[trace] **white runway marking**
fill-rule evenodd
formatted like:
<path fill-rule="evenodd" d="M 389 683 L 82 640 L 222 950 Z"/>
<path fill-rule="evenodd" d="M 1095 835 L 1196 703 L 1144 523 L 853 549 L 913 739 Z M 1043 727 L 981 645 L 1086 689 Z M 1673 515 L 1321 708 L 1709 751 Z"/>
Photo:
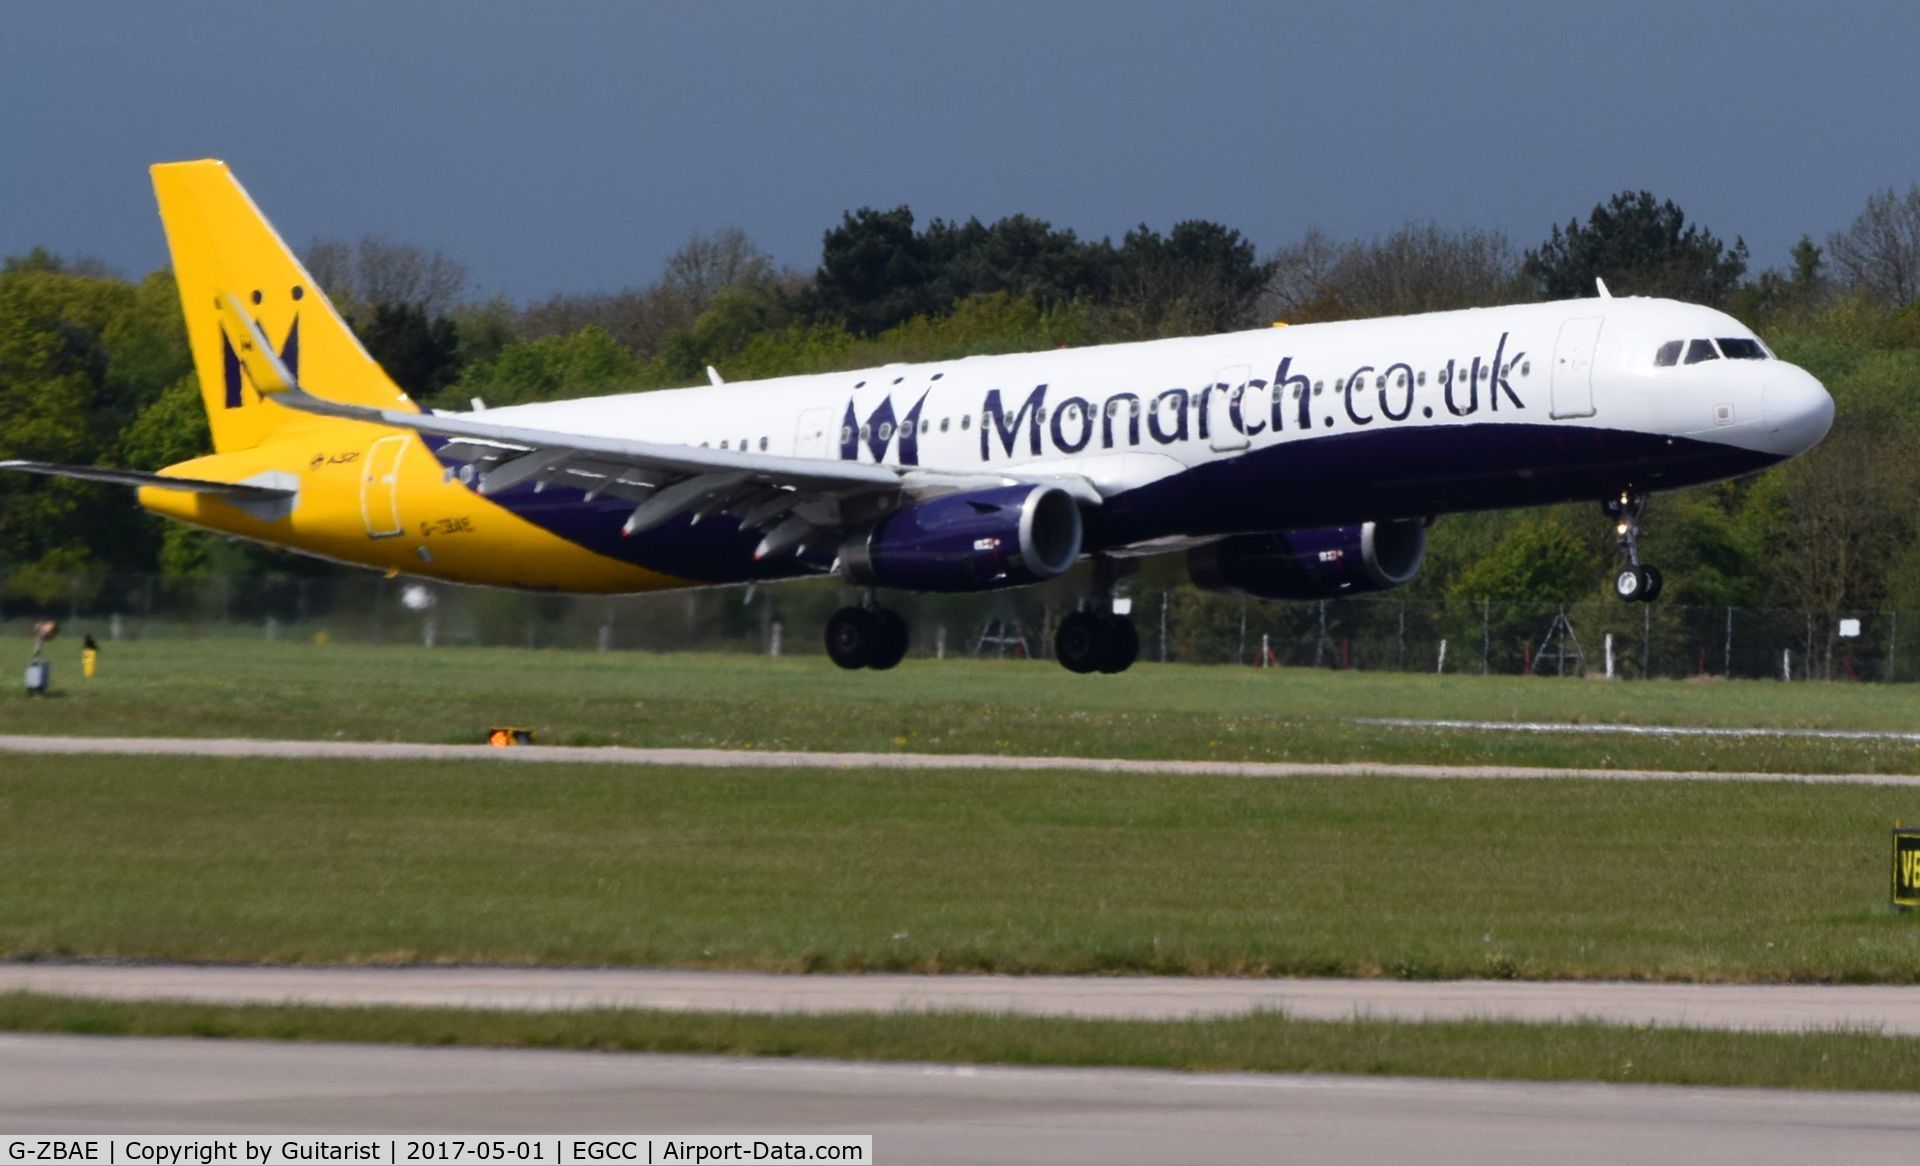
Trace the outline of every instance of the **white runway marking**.
<path fill-rule="evenodd" d="M 1499 1019 L 1546 1023 L 1590 1019 L 1616 1024 L 1781 1031 L 1857 1028 L 1901 1035 L 1920 1035 L 1920 986 L 1690 984 L 1627 982 L 1429 981 L 957 975 L 796 975 L 639 969 L 461 967 L 279 967 L 31 963 L 0 964 L 0 991 L 23 990 L 86 998 L 179 1000 L 229 1004 L 387 1005 L 537 1011 L 618 1007 L 661 1010 L 779 1013 L 962 1011 L 1151 1020 L 1243 1015 L 1256 1010 L 1279 1010 L 1300 1019 L 1339 1020 L 1355 1017 L 1413 1021 Z"/>
<path fill-rule="evenodd" d="M 1127 774 L 1277 778 L 1324 776 L 1376 776 L 1434 779 L 1676 781 L 1775 782 L 1920 787 L 1920 774 L 1829 774 L 1562 768 L 1489 765 L 1435 765 L 1370 762 L 1320 763 L 1145 760 L 1048 756 L 851 752 L 762 751 L 674 748 L 528 746 L 496 748 L 483 745 L 202 738 L 127 738 L 0 735 L 0 753 L 71 754 L 361 760 L 451 760 L 513 763 L 612 764 L 722 768 L 823 769 L 970 769 L 1076 771 Z"/>
<path fill-rule="evenodd" d="M 1667 726 L 1607 723 L 1486 721 L 1435 719 L 1383 718 L 1348 718 L 1346 723 L 1389 727 L 1520 732 L 1546 734 L 1604 734 L 1688 738 L 1768 738 L 1859 741 L 1874 740 L 1920 743 L 1920 731 L 1686 726 Z"/>

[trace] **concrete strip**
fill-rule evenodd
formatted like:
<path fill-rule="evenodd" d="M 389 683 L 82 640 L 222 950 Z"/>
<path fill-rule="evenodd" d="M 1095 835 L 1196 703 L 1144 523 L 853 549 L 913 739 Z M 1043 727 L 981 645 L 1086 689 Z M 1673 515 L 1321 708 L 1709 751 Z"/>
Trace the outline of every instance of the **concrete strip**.
<path fill-rule="evenodd" d="M 1258 1009 L 1279 1010 L 1297 1018 L 1335 1020 L 1357 1016 L 1401 1020 L 1505 1019 L 1545 1023 L 1592 1019 L 1610 1023 L 1781 1031 L 1849 1027 L 1920 1036 L 1920 986 L 1746 985 L 1591 982 L 1337 980 L 1034 976 L 798 975 L 629 969 L 443 967 L 382 968 L 0 963 L 0 991 L 23 990 L 85 998 L 176 1000 L 215 1003 L 438 1006 L 533 1011 L 611 1007 L 773 1013 L 962 1011 L 1156 1020 L 1241 1015 Z"/>
<path fill-rule="evenodd" d="M 1792 739 L 1920 743 L 1920 731 L 1745 727 L 1680 726 L 1608 723 L 1501 721 L 1389 718 L 1348 718 L 1350 724 L 1399 728 L 1558 734 L 1622 735 L 1683 738 Z"/>
<path fill-rule="evenodd" d="M 14 1134 L 193 1133 L 724 1133 L 872 1134 L 877 1163 L 1045 1163 L 1055 1166 L 1180 1162 L 1310 1162 L 1341 1166 L 1386 1162 L 1500 1164 L 1727 1163 L 1898 1162 L 1910 1159 L 1920 1127 L 1920 1097 L 1909 1095 L 1118 1070 L 1014 1068 L 248 1042 L 0 1035 L 0 1127 Z"/>
<path fill-rule="evenodd" d="M 0 753 L 69 754 L 359 760 L 437 760 L 577 764 L 584 763 L 720 768 L 823 769 L 987 769 L 1259 778 L 1322 776 L 1378 776 L 1431 779 L 1549 780 L 1570 778 L 1639 781 L 1775 782 L 1920 787 L 1920 774 L 1814 774 L 1399 764 L 1367 762 L 1309 763 L 1153 760 L 963 754 L 761 751 L 670 748 L 528 746 L 497 748 L 484 745 L 203 738 L 115 738 L 0 735 Z"/>

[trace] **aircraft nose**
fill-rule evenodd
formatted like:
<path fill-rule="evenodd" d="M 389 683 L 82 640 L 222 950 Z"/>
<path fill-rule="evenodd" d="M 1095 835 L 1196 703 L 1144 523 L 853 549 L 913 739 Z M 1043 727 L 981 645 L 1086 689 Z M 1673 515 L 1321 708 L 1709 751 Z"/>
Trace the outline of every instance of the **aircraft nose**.
<path fill-rule="evenodd" d="M 1764 385 L 1762 405 L 1767 429 L 1767 438 L 1772 451 L 1785 456 L 1792 456 L 1807 451 L 1828 433 L 1834 417 L 1834 402 L 1822 384 L 1813 376 L 1797 366 L 1782 365 Z"/>

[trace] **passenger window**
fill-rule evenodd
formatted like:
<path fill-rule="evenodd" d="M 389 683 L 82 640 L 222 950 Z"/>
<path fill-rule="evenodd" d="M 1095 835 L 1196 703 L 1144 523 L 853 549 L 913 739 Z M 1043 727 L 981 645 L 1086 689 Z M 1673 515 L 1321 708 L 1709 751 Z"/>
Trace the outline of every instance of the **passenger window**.
<path fill-rule="evenodd" d="M 950 418 L 943 417 L 940 422 L 939 428 L 940 432 L 944 433 L 949 432 L 949 428 Z"/>
<path fill-rule="evenodd" d="M 764 452 L 768 451 L 769 439 L 764 436 L 759 439 L 759 451 Z"/>
<path fill-rule="evenodd" d="M 1419 386 L 1424 386 L 1427 382 L 1427 371 L 1423 369 L 1418 372 L 1417 382 Z"/>
<path fill-rule="evenodd" d="M 1723 355 L 1729 359 L 1752 360 L 1766 360 L 1766 352 L 1756 340 L 1745 338 L 1724 338 L 1718 338 L 1718 345 Z"/>
<path fill-rule="evenodd" d="M 1662 344 L 1657 350 L 1654 363 L 1658 367 L 1670 367 L 1677 364 L 1683 347 L 1683 341 L 1674 340 Z"/>
<path fill-rule="evenodd" d="M 963 431 L 968 429 L 970 424 L 970 414 L 968 415 L 962 415 L 960 419 L 960 426 Z"/>
<path fill-rule="evenodd" d="M 1695 339 L 1689 342 L 1684 362 L 1689 365 L 1717 359 L 1719 355 L 1710 340 L 1702 339 Z"/>
<path fill-rule="evenodd" d="M 843 426 L 840 432 L 840 441 L 843 445 L 853 441 L 853 431 L 851 427 Z"/>

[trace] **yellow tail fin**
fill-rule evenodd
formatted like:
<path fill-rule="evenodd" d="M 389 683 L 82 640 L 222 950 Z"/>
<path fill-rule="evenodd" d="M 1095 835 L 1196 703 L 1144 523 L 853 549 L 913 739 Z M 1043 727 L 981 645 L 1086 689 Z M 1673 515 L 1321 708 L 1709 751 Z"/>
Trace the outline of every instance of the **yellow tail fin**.
<path fill-rule="evenodd" d="M 221 161 L 203 160 L 154 165 L 151 172 L 183 305 L 190 344 L 217 453 L 248 449 L 292 429 L 340 424 L 283 407 L 256 390 L 235 350 L 244 337 L 230 337 L 221 320 L 230 296 L 239 300 L 278 350 L 281 361 L 303 386 L 333 401 L 412 411 L 417 408 L 360 345 L 323 293 Z"/>

